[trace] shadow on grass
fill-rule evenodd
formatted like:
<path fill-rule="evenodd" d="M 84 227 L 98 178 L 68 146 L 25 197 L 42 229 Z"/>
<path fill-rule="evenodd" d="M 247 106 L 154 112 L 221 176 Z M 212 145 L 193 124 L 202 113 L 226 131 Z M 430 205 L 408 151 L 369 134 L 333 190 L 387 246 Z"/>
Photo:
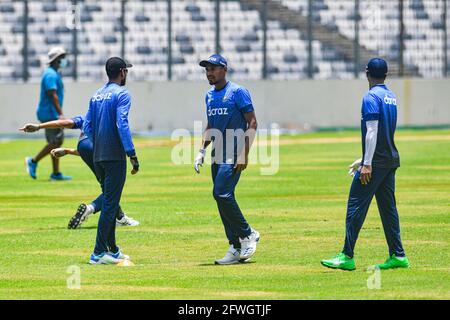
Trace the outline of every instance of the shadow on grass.
<path fill-rule="evenodd" d="M 220 265 L 213 263 L 215 262 L 209 263 L 202 263 L 197 265 L 197 266 L 202 267 L 212 267 L 210 266 L 217 267 L 225 267 L 230 266 L 247 265 L 257 263 L 254 261 L 248 261 L 250 262 L 245 262 L 236 264 L 226 265 Z"/>
<path fill-rule="evenodd" d="M 67 226 L 61 226 L 59 227 L 41 228 L 38 230 L 67 230 L 71 232 L 79 232 L 83 230 L 88 230 L 97 229 L 97 226 L 94 226 L 80 227 L 76 229 L 68 229 Z"/>

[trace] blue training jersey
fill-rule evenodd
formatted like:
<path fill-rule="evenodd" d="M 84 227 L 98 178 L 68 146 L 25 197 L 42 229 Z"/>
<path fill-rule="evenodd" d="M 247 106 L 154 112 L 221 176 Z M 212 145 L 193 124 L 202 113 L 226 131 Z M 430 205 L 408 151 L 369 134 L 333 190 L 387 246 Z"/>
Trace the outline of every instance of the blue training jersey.
<path fill-rule="evenodd" d="M 214 86 L 207 92 L 205 100 L 208 123 L 211 129 L 215 129 L 222 133 L 222 147 L 223 157 L 220 159 L 215 159 L 216 162 L 221 161 L 226 162 L 235 161 L 239 150 L 236 137 L 233 139 L 234 147 L 231 151 L 227 153 L 227 130 L 230 131 L 229 134 L 240 130 L 244 133 L 247 129 L 247 123 L 243 113 L 253 112 L 254 108 L 249 91 L 245 88 L 239 85 L 229 81 L 223 89 L 217 91 Z M 214 145 L 212 155 L 215 156 L 217 144 L 216 138 L 213 142 Z"/>
<path fill-rule="evenodd" d="M 365 153 L 365 139 L 367 131 L 366 125 L 366 121 L 378 120 L 378 126 L 377 143 L 372 162 L 372 167 L 391 168 L 395 168 L 400 166 L 399 154 L 394 142 L 394 136 L 396 128 L 397 118 L 397 100 L 395 94 L 391 91 L 382 83 L 371 88 L 363 98 L 362 107 L 362 117 L 361 121 L 362 139 L 362 146 L 363 158 Z"/>
<path fill-rule="evenodd" d="M 72 129 L 80 129 L 81 131 L 81 133 L 79 137 L 79 141 L 81 141 L 88 138 L 84 133 L 82 130 L 84 122 L 85 117 L 83 116 L 77 116 L 70 119 L 74 122 L 74 125 Z"/>
<path fill-rule="evenodd" d="M 54 68 L 48 67 L 44 72 L 41 81 L 40 96 L 40 100 L 37 109 L 37 117 L 39 121 L 44 122 L 55 120 L 59 119 L 59 115 L 57 112 L 53 103 L 47 93 L 47 92 L 51 90 L 55 90 L 58 97 L 59 103 L 62 109 L 63 104 L 64 94 L 64 88 L 61 76 Z"/>
<path fill-rule="evenodd" d="M 126 159 L 126 155 L 131 156 L 135 156 L 135 149 L 132 140 L 128 122 L 128 116 L 131 105 L 131 98 L 129 92 L 124 88 L 115 83 L 109 82 L 97 91 L 91 99 L 89 105 L 89 109 L 86 115 L 82 130 L 94 144 L 94 162 L 107 161 L 120 161 Z"/>

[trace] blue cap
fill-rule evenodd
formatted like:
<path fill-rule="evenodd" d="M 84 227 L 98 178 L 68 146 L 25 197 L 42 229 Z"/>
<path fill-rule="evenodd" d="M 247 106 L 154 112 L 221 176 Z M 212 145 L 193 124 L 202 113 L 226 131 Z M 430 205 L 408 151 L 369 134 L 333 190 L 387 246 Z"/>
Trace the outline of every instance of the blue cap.
<path fill-rule="evenodd" d="M 372 58 L 368 63 L 366 69 L 371 77 L 377 78 L 380 79 L 386 77 L 386 76 L 388 72 L 388 67 L 387 63 L 384 59 L 380 58 Z"/>
<path fill-rule="evenodd" d="M 219 54 L 215 54 L 211 56 L 206 60 L 202 60 L 199 64 L 201 67 L 205 67 L 209 64 L 216 65 L 224 67 L 228 66 L 227 65 L 227 61 L 224 57 Z"/>

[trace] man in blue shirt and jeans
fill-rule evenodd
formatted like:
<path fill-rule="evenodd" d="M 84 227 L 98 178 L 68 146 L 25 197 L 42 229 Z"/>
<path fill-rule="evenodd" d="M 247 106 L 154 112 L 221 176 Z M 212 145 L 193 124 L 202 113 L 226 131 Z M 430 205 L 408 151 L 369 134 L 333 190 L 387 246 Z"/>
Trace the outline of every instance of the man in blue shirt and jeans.
<path fill-rule="evenodd" d="M 62 109 L 64 96 L 64 87 L 61 76 L 58 70 L 67 66 L 66 51 L 60 47 L 55 47 L 50 50 L 48 54 L 48 61 L 49 67 L 45 70 L 41 80 L 40 99 L 37 111 L 38 120 L 43 123 L 54 120 L 63 119 L 64 117 Z M 45 129 L 45 134 L 48 144 L 33 158 L 28 156 L 25 161 L 27 171 L 33 179 L 37 179 L 36 171 L 38 162 L 43 158 L 49 154 L 51 150 L 59 147 L 63 144 L 64 136 L 63 128 L 52 128 L 50 129 Z M 52 156 L 53 172 L 50 177 L 51 180 L 70 180 L 71 177 L 63 175 L 59 170 L 59 159 Z"/>
<path fill-rule="evenodd" d="M 137 158 L 128 123 L 128 116 L 131 105 L 131 98 L 129 92 L 124 88 L 126 81 L 128 70 L 132 65 L 117 57 L 112 57 L 106 61 L 106 71 L 109 81 L 93 95 L 90 101 L 89 108 L 83 126 L 83 131 L 93 143 L 94 153 L 94 168 L 102 186 L 103 196 L 103 203 L 98 225 L 96 243 L 93 253 L 90 258 L 89 264 L 116 264 L 125 259 L 130 259 L 127 255 L 123 254 L 117 245 L 115 237 L 116 217 L 122 192 L 126 177 L 126 157 L 129 157 L 133 168 L 131 173 L 136 174 L 139 169 L 139 163 Z"/>
<path fill-rule="evenodd" d="M 203 164 L 207 146 L 213 141 L 212 162 L 213 195 L 217 203 L 218 208 L 230 246 L 225 256 L 215 261 L 216 264 L 223 265 L 235 264 L 248 261 L 255 254 L 257 243 L 260 238 L 259 232 L 250 227 L 243 215 L 236 201 L 234 192 L 242 171 L 246 169 L 248 162 L 248 155 L 257 127 L 257 122 L 251 98 L 248 89 L 226 80 L 227 68 L 227 61 L 223 56 L 216 54 L 200 62 L 200 66 L 205 68 L 206 74 L 209 84 L 214 86 L 207 93 L 205 99 L 208 122 L 200 150 L 195 160 L 195 170 L 199 174 L 199 167 Z"/>
<path fill-rule="evenodd" d="M 409 262 L 405 254 L 400 235 L 399 217 L 396 206 L 395 194 L 395 173 L 400 164 L 399 154 L 394 142 L 397 119 L 397 99 L 394 93 L 388 89 L 384 83 L 388 70 L 386 61 L 379 58 L 374 58 L 369 61 L 366 70 L 366 74 L 370 89 L 363 99 L 361 124 L 362 136 L 362 152 L 363 156 L 354 175 L 347 204 L 346 235 L 343 251 L 331 259 L 320 261 L 323 266 L 335 269 L 354 270 L 356 266 L 353 258 L 355 245 L 373 197 L 375 196 L 389 249 L 389 258 L 383 263 L 375 266 L 380 269 L 409 268 Z"/>

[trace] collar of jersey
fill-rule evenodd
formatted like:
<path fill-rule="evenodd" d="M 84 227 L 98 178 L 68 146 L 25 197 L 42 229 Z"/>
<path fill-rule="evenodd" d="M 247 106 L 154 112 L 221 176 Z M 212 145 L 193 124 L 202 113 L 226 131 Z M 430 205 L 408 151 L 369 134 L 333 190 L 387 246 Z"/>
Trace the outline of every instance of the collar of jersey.
<path fill-rule="evenodd" d="M 217 90 L 214 86 L 214 91 L 216 92 L 220 92 L 221 91 L 228 87 L 230 83 L 230 81 L 227 81 L 226 85 L 222 88 L 219 90 Z"/>

